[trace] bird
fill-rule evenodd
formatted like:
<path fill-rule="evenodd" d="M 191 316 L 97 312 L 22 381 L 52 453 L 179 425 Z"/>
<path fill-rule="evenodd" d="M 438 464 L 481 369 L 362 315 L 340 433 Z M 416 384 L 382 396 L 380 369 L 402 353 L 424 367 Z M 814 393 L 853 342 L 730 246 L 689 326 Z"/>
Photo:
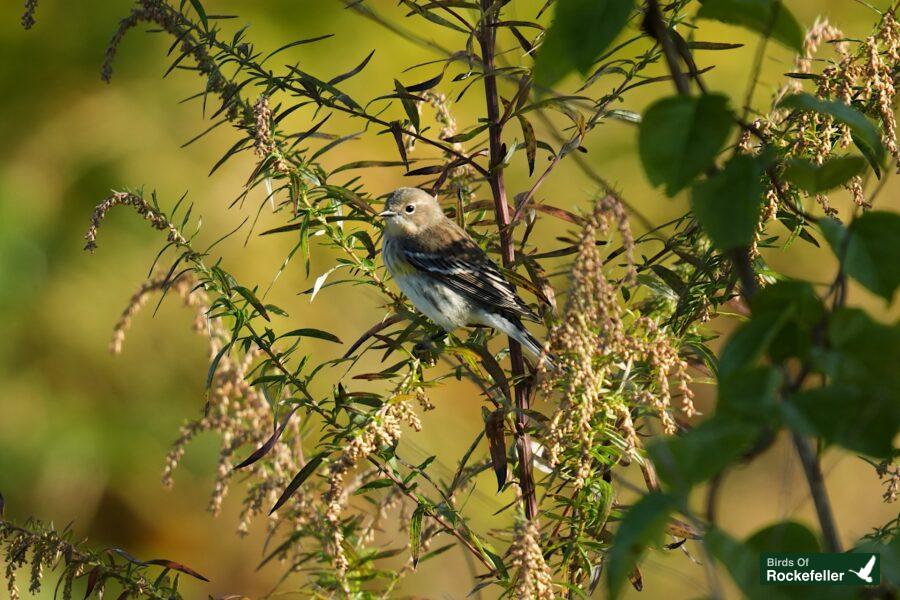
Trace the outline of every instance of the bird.
<path fill-rule="evenodd" d="M 849 572 L 853 573 L 862 580 L 868 583 L 872 583 L 873 579 L 871 574 L 876 562 L 876 555 L 872 555 L 868 562 L 863 568 L 858 571 L 852 569 L 848 569 Z"/>
<path fill-rule="evenodd" d="M 462 227 L 444 214 L 436 197 L 419 188 L 400 187 L 388 197 L 384 211 L 377 214 L 384 219 L 382 254 L 385 265 L 400 289 L 418 310 L 448 333 L 463 327 L 477 325 L 487 326 L 503 332 L 518 342 L 535 359 L 550 367 L 554 364 L 541 342 L 526 329 L 522 321 L 526 320 L 541 323 L 540 319 L 520 297 L 495 264 Z"/>

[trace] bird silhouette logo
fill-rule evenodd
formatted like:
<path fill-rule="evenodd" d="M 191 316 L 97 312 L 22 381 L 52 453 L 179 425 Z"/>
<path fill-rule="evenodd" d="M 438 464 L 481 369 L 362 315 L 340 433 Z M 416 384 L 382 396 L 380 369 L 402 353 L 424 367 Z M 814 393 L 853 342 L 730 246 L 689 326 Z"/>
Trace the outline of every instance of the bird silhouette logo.
<path fill-rule="evenodd" d="M 871 574 L 876 562 L 876 555 L 872 555 L 871 557 L 863 568 L 857 571 L 852 569 L 848 569 L 848 571 L 854 574 L 862 580 L 868 583 L 872 583 L 873 579 Z"/>

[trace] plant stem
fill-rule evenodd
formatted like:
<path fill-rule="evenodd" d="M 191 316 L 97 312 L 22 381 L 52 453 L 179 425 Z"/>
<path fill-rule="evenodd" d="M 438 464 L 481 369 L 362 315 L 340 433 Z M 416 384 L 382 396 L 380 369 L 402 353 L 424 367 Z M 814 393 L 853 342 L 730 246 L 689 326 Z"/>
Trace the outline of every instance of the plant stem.
<path fill-rule="evenodd" d="M 489 162 L 487 178 L 491 189 L 500 239 L 501 256 L 504 266 L 511 268 L 514 262 L 515 254 L 511 228 L 509 228 L 510 216 L 501 164 L 503 158 L 499 102 L 494 64 L 497 19 L 493 0 L 481 0 L 482 16 L 478 34 L 485 73 L 484 84 L 489 132 Z M 529 388 L 524 380 L 525 366 L 520 343 L 509 337 L 510 357 L 513 377 L 515 381 L 515 402 L 518 409 L 516 416 L 516 442 L 519 470 L 519 478 L 525 515 L 530 521 L 536 517 L 537 506 L 532 465 L 533 461 L 529 437 L 526 432 L 525 411 L 530 408 Z"/>
<path fill-rule="evenodd" d="M 807 439 L 798 433 L 794 432 L 792 438 L 806 476 L 826 546 L 829 552 L 837 553 L 843 551 L 825 484 L 824 478 L 817 455 Z"/>

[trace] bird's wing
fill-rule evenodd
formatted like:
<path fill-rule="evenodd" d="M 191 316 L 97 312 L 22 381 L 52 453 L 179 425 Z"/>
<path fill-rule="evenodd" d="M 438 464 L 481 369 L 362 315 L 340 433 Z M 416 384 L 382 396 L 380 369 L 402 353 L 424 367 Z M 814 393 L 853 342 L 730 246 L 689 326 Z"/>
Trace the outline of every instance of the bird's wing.
<path fill-rule="evenodd" d="M 860 573 L 864 577 L 868 577 L 870 574 L 875 564 L 876 560 L 876 556 L 872 554 L 872 556 L 867 563 Z"/>
<path fill-rule="evenodd" d="M 539 322 L 539 318 L 533 312 L 516 293 L 513 287 L 503 276 L 497 267 L 473 241 L 467 238 L 462 238 L 453 241 L 448 247 L 438 251 L 418 245 L 404 244 L 403 249 L 406 260 L 420 271 L 438 280 L 476 304 L 484 306 L 519 317 Z"/>

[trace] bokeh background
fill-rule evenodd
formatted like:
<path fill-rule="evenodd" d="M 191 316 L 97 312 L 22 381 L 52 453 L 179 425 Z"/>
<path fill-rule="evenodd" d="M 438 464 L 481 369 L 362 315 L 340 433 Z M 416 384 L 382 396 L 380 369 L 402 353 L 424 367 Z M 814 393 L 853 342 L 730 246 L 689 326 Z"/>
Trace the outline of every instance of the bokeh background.
<path fill-rule="evenodd" d="M 91 209 L 114 188 L 146 186 L 169 204 L 188 191 L 203 221 L 203 238 L 211 241 L 257 211 L 263 192 L 228 210 L 252 167 L 248 157 L 236 159 L 208 178 L 209 169 L 236 138 L 226 127 L 184 150 L 181 145 L 206 127 L 198 103 L 178 103 L 200 89 L 193 73 L 177 72 L 163 80 L 169 39 L 136 30 L 121 45 L 111 86 L 100 82 L 99 71 L 107 41 L 131 5 L 127 0 L 92 2 L 40 1 L 35 29 L 20 28 L 21 3 L 9 1 L 0 6 L 0 482 L 10 516 L 68 523 L 98 546 L 117 546 L 143 557 L 166 557 L 189 564 L 213 580 L 207 587 L 188 583 L 188 597 L 235 594 L 256 599 L 268 591 L 281 574 L 278 564 L 254 570 L 262 554 L 261 526 L 242 539 L 235 532 L 240 493 L 235 489 L 218 519 L 206 512 L 218 442 L 210 435 L 191 445 L 172 491 L 159 485 L 163 459 L 181 423 L 201 410 L 207 359 L 205 343 L 190 331 L 191 316 L 174 299 L 138 316 L 122 355 L 114 357 L 106 351 L 111 328 L 130 295 L 143 279 L 162 240 L 130 211 L 114 211 L 101 231 L 98 251 L 92 256 L 81 251 Z M 251 24 L 249 38 L 263 51 L 294 40 L 334 32 L 330 40 L 292 50 L 283 60 L 300 61 L 307 71 L 329 77 L 351 69 L 372 49 L 377 50 L 368 69 L 347 88 L 365 99 L 389 92 L 401 69 L 436 56 L 343 8 L 338 0 L 206 1 L 209 14 L 240 14 L 226 29 Z M 790 517 L 814 524 L 801 471 L 788 445 L 778 444 L 756 463 L 729 476 L 722 495 L 722 524 L 742 536 L 776 519 Z M 382 316 L 374 294 L 361 288 L 326 289 L 314 303 L 297 293 L 328 267 L 328 255 L 320 255 L 307 281 L 300 263 L 292 265 L 271 292 L 270 299 L 288 310 L 296 327 L 332 322 L 337 334 L 349 340 Z M 598 128 L 588 140 L 588 160 L 654 221 L 681 214 L 686 199 L 667 200 L 646 184 L 635 158 L 636 129 L 614 122 Z M 830 451 L 824 462 L 843 537 L 848 543 L 895 515 L 897 509 L 881 503 L 881 489 L 872 469 L 854 457 Z M 480 427 L 480 398 L 461 384 L 435 394 L 437 409 L 428 414 L 416 443 L 452 465 Z M 651 554 L 644 566 L 644 598 L 691 598 L 705 592 L 703 570 L 680 551 Z M 701 55 L 701 64 L 718 64 L 706 77 L 711 87 L 741 100 L 754 39 L 740 30 L 706 22 L 704 40 L 748 43 L 738 51 Z M 229 268 L 240 279 L 267 287 L 288 249 L 282 240 L 241 235 L 220 248 Z M 469 567 L 460 552 L 426 564 L 405 582 L 398 594 L 463 599 L 471 588 Z M 826 15 L 851 37 L 861 37 L 878 16 L 852 0 L 787 1 L 804 26 Z M 825 282 L 833 268 L 829 255 L 802 244 L 769 256 L 776 268 Z M 568 209 L 584 208 L 594 188 L 575 168 L 563 167 L 543 189 L 543 196 Z M 325 162 L 395 157 L 390 140 L 368 138 L 328 156 Z M 765 100 L 790 68 L 790 55 L 775 46 L 766 57 L 758 98 Z M 493 512 L 510 498 L 493 496 L 487 484 L 468 505 L 480 528 L 491 527 Z M 367 188 L 381 194 L 405 182 L 397 170 L 365 172 Z M 897 311 L 855 287 L 850 298 L 885 320 L 897 319 Z M 476 91 L 453 110 L 461 126 L 473 123 L 480 92 Z M 449 46 L 460 43 L 453 36 L 408 19 L 406 25 Z M 528 189 L 524 164 L 511 168 L 511 189 Z M 897 185 L 892 181 L 878 203 L 897 209 Z M 636 94 L 622 108 L 639 111 L 651 96 Z M 538 2 L 516 2 L 510 10 L 533 16 Z M 402 20 L 403 12 L 387 1 L 369 4 Z M 400 77 L 408 83 L 424 80 L 435 71 L 426 69 Z M 710 391 L 698 385 L 698 393 L 708 401 Z M 459 88 L 448 85 L 441 89 L 453 96 Z"/>

